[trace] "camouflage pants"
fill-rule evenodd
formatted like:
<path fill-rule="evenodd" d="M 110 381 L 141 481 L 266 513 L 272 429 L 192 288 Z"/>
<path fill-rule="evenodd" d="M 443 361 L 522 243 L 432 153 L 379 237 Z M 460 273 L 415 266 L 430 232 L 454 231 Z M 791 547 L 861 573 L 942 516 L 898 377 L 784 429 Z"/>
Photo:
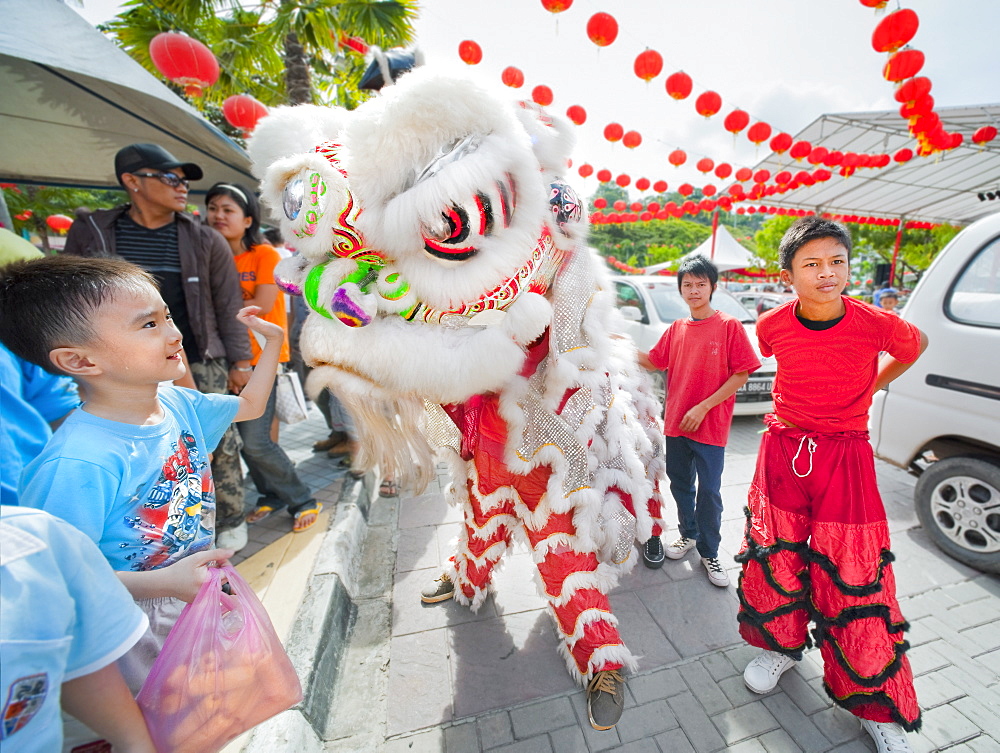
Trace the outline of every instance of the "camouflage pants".
<path fill-rule="evenodd" d="M 216 498 L 216 532 L 237 526 L 243 522 L 245 517 L 244 500 L 244 478 L 241 462 L 240 453 L 242 442 L 234 424 L 227 428 L 218 446 L 213 450 L 212 469 Z M 227 394 L 228 365 L 225 359 L 212 359 L 191 364 L 192 375 L 200 391 L 206 393 Z"/>

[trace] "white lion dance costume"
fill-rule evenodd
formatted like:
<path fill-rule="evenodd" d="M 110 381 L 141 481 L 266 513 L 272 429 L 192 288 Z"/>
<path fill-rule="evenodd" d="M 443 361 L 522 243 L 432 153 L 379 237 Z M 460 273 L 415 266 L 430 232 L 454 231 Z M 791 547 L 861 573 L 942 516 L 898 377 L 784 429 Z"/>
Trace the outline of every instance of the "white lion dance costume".
<path fill-rule="evenodd" d="M 602 266 L 584 244 L 586 225 L 573 190 L 559 178 L 572 146 L 563 125 L 533 105 L 506 103 L 466 79 L 444 77 L 422 68 L 352 112 L 308 106 L 279 109 L 260 123 L 250 149 L 263 186 L 263 199 L 281 219 L 283 234 L 300 252 L 278 266 L 282 289 L 304 296 L 312 311 L 302 330 L 302 351 L 314 369 L 307 385 L 312 394 L 329 385 L 353 413 L 362 445 L 356 463 L 424 483 L 434 475 L 434 452 L 447 456 L 455 478 L 448 495 L 463 508 L 465 527 L 449 569 L 457 600 L 477 608 L 486 597 L 494 568 L 516 535 L 528 542 L 559 631 L 569 672 L 583 684 L 603 672 L 635 667 L 635 659 L 622 643 L 607 595 L 621 572 L 637 560 L 634 543 L 661 533 L 658 481 L 664 468 L 658 405 L 645 387 L 631 341 L 611 336 L 619 328 Z"/>

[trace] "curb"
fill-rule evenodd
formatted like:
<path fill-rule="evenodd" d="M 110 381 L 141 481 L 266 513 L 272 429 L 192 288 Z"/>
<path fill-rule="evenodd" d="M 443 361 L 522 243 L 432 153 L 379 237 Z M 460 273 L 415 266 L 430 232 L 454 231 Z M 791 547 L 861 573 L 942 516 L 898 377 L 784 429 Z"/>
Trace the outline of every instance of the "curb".
<path fill-rule="evenodd" d="M 303 699 L 301 703 L 256 726 L 241 753 L 272 753 L 276 750 L 293 750 L 297 753 L 322 753 L 325 749 L 323 735 L 345 646 L 357 612 L 355 602 L 360 592 L 361 554 L 367 531 L 373 491 L 377 489 L 378 478 L 372 471 L 357 481 L 346 475 L 337 504 L 335 518 L 323 540 L 285 647 L 303 687 Z"/>

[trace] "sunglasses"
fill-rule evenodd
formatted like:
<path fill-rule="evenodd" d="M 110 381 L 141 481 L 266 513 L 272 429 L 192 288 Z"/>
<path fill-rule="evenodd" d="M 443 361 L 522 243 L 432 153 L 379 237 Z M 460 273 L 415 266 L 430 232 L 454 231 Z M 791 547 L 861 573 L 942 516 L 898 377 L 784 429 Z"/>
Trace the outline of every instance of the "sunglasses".
<path fill-rule="evenodd" d="M 165 173 L 131 173 L 137 177 L 150 178 L 154 178 L 167 185 L 174 188 L 184 185 L 185 189 L 189 187 L 189 179 L 182 178 L 171 172 Z"/>

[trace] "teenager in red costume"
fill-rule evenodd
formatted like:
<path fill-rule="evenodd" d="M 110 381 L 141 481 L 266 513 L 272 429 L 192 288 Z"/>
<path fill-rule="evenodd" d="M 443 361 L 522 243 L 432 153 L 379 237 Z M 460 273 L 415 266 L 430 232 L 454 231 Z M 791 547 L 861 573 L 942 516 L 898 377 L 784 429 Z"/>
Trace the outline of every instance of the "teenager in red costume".
<path fill-rule="evenodd" d="M 881 752 L 910 750 L 904 731 L 915 731 L 921 722 L 903 633 L 908 628 L 896 601 L 887 521 L 876 483 L 872 448 L 868 441 L 867 422 L 872 395 L 905 371 L 927 346 L 926 338 L 916 327 L 893 315 L 842 295 L 849 278 L 850 235 L 842 225 L 816 217 L 806 217 L 791 225 L 778 248 L 782 282 L 792 285 L 799 298 L 762 315 L 756 327 L 762 355 L 777 358 L 778 370 L 774 390 L 775 413 L 768 415 L 753 483 L 750 487 L 746 539 L 738 560 L 744 563 L 739 585 L 741 634 L 750 644 L 765 650 L 744 671 L 745 684 L 754 692 L 768 693 L 811 643 L 806 629 L 814 621 L 813 637 L 823 656 L 825 689 L 837 704 L 857 715 Z"/>

